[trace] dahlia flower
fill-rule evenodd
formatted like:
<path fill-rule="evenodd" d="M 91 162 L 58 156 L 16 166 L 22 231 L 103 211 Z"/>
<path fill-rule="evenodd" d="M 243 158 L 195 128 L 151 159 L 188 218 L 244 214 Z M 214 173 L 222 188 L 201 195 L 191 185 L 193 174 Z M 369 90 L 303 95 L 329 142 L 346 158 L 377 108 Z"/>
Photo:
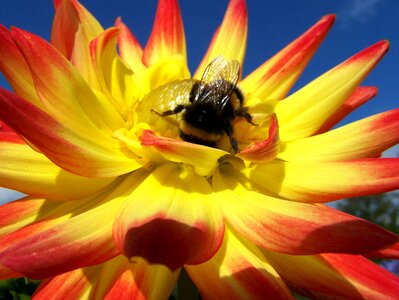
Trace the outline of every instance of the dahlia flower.
<path fill-rule="evenodd" d="M 388 41 L 377 42 L 288 96 L 289 91 L 334 23 L 334 15 L 325 16 L 301 36 L 243 79 L 240 70 L 244 59 L 247 31 L 247 16 L 245 0 L 231 0 L 224 18 L 196 72 L 191 76 L 187 66 L 184 30 L 177 0 L 159 0 L 153 29 L 146 45 L 142 47 L 121 19 L 117 19 L 114 27 L 106 29 L 76 0 L 55 0 L 55 14 L 50 42 L 21 29 L 0 27 L 0 68 L 14 91 L 0 90 L 1 141 L 0 146 L 0 186 L 26 193 L 25 198 L 0 206 L 0 278 L 27 277 L 43 280 L 33 299 L 167 299 L 175 285 L 180 272 L 184 268 L 204 299 L 292 299 L 292 290 L 317 299 L 398 299 L 399 282 L 396 276 L 369 261 L 366 257 L 398 258 L 397 235 L 366 221 L 328 207 L 325 203 L 343 198 L 390 191 L 399 188 L 399 159 L 379 157 L 381 153 L 399 142 L 399 110 L 387 111 L 335 129 L 330 129 L 353 110 L 377 94 L 375 87 L 358 86 L 388 50 Z M 234 91 L 243 95 L 242 111 L 231 117 L 231 134 L 219 134 L 212 146 L 182 140 L 182 115 L 191 103 L 187 102 L 180 113 L 164 114 L 191 95 L 181 88 L 185 82 L 193 88 L 199 83 L 209 88 L 213 82 L 203 83 L 204 73 L 214 58 L 226 62 L 223 72 L 232 64 L 237 65 Z M 214 78 L 226 79 L 215 70 Z M 231 90 L 226 103 L 235 98 Z"/>

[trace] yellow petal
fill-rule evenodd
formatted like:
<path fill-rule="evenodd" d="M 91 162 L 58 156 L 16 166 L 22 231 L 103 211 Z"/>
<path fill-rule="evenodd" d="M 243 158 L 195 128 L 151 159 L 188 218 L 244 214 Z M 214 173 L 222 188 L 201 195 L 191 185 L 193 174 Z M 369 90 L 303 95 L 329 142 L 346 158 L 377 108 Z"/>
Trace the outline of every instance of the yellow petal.
<path fill-rule="evenodd" d="M 116 46 L 117 38 L 121 31 L 117 28 L 113 27 L 106 30 L 91 42 L 90 49 L 92 61 L 98 80 L 101 90 L 107 95 L 110 102 L 121 115 L 125 119 L 127 119 L 129 112 L 132 108 L 133 103 L 141 97 L 143 92 L 135 80 L 132 70 L 128 69 L 120 59 L 116 51 Z"/>
<path fill-rule="evenodd" d="M 263 251 L 264 255 L 269 259 L 271 263 L 286 282 L 289 282 L 293 288 L 305 293 L 315 299 L 355 299 L 396 300 L 399 293 L 399 282 L 397 276 L 361 256 L 341 254 L 325 254 L 310 256 L 287 255 L 267 251 Z"/>
<path fill-rule="evenodd" d="M 399 159 L 382 159 L 363 159 L 334 162 L 328 161 L 308 161 L 286 162 L 278 160 L 258 165 L 242 170 L 251 181 L 260 187 L 269 194 L 273 195 L 277 195 L 286 199 L 303 202 L 325 202 L 350 197 L 381 193 L 397 189 L 399 188 Z"/>
<path fill-rule="evenodd" d="M 136 38 L 126 25 L 123 23 L 120 17 L 115 21 L 115 26 L 119 28 L 121 32 L 118 38 L 118 47 L 119 53 L 124 62 L 127 64 L 134 73 L 142 73 L 145 71 L 145 67 L 142 61 L 143 50 Z"/>
<path fill-rule="evenodd" d="M 246 77 L 238 84 L 245 92 L 248 98 L 256 97 L 263 99 L 280 99 L 284 98 L 296 81 L 324 39 L 332 25 L 335 19 L 335 15 L 327 15 L 318 22 L 302 35 L 270 59 L 264 63 L 257 69 Z"/>
<path fill-rule="evenodd" d="M 135 299 L 150 300 L 167 299 L 175 286 L 180 270 L 173 272 L 165 265 L 149 264 L 142 258 L 135 258 L 134 261 L 129 261 L 125 256 L 119 256 L 101 265 L 101 270 L 98 271 L 98 277 L 94 285 L 93 299 L 99 300 L 108 299 Z"/>
<path fill-rule="evenodd" d="M 16 94 L 27 100 L 37 106 L 42 108 L 42 104 L 40 101 L 36 91 L 30 69 L 23 56 L 13 39 L 11 33 L 7 28 L 0 24 L 0 71 L 7 80 Z"/>
<path fill-rule="evenodd" d="M 89 13 L 85 7 L 80 4 L 78 0 L 61 0 L 59 1 L 55 1 L 56 12 L 54 17 L 51 38 L 51 42 L 66 58 L 70 59 L 73 52 L 76 32 L 78 31 L 79 26 L 82 26 L 89 41 L 92 39 L 103 31 L 102 27 L 96 19 Z"/>
<path fill-rule="evenodd" d="M 21 232 L 11 233 L 17 241 L 2 251 L 0 255 L 0 262 L 11 269 L 19 271 L 29 277 L 38 278 L 45 278 L 81 267 L 100 263 L 113 257 L 119 253 L 112 239 L 112 228 L 116 213 L 127 198 L 149 173 L 143 170 L 131 174 L 111 190 L 96 197 L 87 203 L 83 203 L 67 220 L 59 221 L 49 228 L 45 221 L 45 228 L 40 222 L 31 226 L 33 228 L 39 227 L 37 232 L 30 232 L 29 227 L 21 228 L 22 233 L 25 229 L 28 235 L 21 238 Z M 79 203 L 81 201 L 72 201 Z M 52 259 L 48 260 L 50 255 Z"/>
<path fill-rule="evenodd" d="M 284 100 L 279 102 L 276 108 L 276 113 L 279 120 L 280 128 L 280 137 L 282 141 L 290 141 L 313 135 L 323 124 L 342 104 L 353 92 L 360 83 L 373 68 L 387 51 L 389 45 L 387 41 L 381 41 L 360 52 L 341 64 L 310 83 Z"/>
<path fill-rule="evenodd" d="M 222 164 L 212 177 L 212 184 L 218 195 L 218 202 L 226 220 L 234 230 L 258 246 L 267 249 L 279 252 L 299 255 L 321 253 L 350 253 L 361 254 L 373 249 L 376 250 L 388 246 L 397 241 L 396 235 L 363 219 L 357 218 L 326 206 L 295 202 L 272 197 L 246 189 L 240 182 L 240 174 L 227 164 Z M 329 239 L 325 240 L 327 235 Z"/>
<path fill-rule="evenodd" d="M 64 200 L 80 198 L 90 195 L 102 189 L 111 183 L 114 179 L 112 178 L 100 179 L 81 177 L 68 172 L 62 169 L 53 163 L 44 155 L 31 149 L 28 145 L 19 143 L 0 142 L 0 186 L 12 189 L 34 196 L 48 198 L 55 200 Z"/>
<path fill-rule="evenodd" d="M 151 131 L 145 130 L 141 137 L 141 142 L 143 146 L 150 147 L 166 159 L 170 161 L 186 163 L 194 167 L 195 171 L 202 176 L 206 176 L 210 174 L 217 165 L 218 161 L 221 157 L 230 154 L 222 150 L 197 144 L 187 142 L 163 137 L 158 137 Z"/>
<path fill-rule="evenodd" d="M 149 39 L 143 53 L 143 62 L 148 67 L 152 65 L 168 59 L 176 55 L 181 56 L 184 60 L 184 64 L 186 64 L 186 49 L 184 29 L 179 6 L 177 0 L 159 0 L 153 28 Z"/>
<path fill-rule="evenodd" d="M 120 251 L 133 260 L 137 256 L 143 257 L 150 263 L 167 265 L 171 270 L 176 270 L 184 264 L 197 264 L 205 261 L 212 257 L 222 243 L 224 231 L 224 225 L 221 213 L 214 204 L 215 200 L 211 187 L 205 178 L 196 174 L 191 168 L 174 163 L 168 163 L 160 166 L 152 172 L 150 176 L 130 195 L 129 199 L 123 206 L 116 217 L 114 225 L 114 239 Z"/>
<path fill-rule="evenodd" d="M 224 56 L 227 60 L 237 60 L 242 67 L 246 49 L 247 29 L 247 8 L 244 0 L 230 0 L 227 10 L 221 25 L 215 33 L 206 53 L 202 61 L 197 69 L 193 78 L 201 79 L 207 65 L 216 57 L 220 55 Z"/>
<path fill-rule="evenodd" d="M 325 133 L 282 144 L 280 147 L 281 152 L 276 157 L 288 161 L 328 161 L 345 160 L 380 156 L 382 152 L 399 143 L 399 109 L 398 109 L 372 116 Z"/>
<path fill-rule="evenodd" d="M 278 274 L 258 249 L 251 244 L 242 239 L 230 229 L 227 228 L 224 239 L 223 244 L 215 256 L 205 263 L 197 265 L 186 265 L 185 268 L 198 289 L 200 290 L 201 296 L 207 299 L 230 299 L 234 300 L 257 299 L 293 299 L 292 295 Z"/>

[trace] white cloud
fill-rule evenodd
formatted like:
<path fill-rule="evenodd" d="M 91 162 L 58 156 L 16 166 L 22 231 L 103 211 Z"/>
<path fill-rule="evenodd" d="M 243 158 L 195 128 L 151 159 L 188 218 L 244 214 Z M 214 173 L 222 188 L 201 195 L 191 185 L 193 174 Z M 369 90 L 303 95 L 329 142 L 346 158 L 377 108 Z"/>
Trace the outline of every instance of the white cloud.
<path fill-rule="evenodd" d="M 385 0 L 353 0 L 346 2 L 345 6 L 338 12 L 339 20 L 342 20 L 342 25 L 346 26 L 352 23 L 365 23 L 369 20 L 373 18 L 377 15 L 380 8 L 384 4 Z"/>

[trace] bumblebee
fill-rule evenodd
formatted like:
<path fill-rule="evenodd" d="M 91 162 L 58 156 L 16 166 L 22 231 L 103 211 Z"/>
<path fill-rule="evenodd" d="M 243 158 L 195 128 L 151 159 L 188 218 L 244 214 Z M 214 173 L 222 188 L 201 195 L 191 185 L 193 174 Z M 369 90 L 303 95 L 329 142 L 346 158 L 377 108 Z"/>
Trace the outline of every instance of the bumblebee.
<path fill-rule="evenodd" d="M 240 73 L 240 66 L 237 60 L 228 61 L 221 56 L 217 56 L 206 68 L 201 79 L 202 80 L 187 80 L 172 84 L 167 87 L 162 87 L 158 93 L 162 104 L 157 107 L 162 107 L 171 108 L 163 111 L 151 107 L 151 112 L 162 118 L 173 115 L 179 115 L 178 125 L 180 137 L 186 141 L 213 147 L 216 147 L 217 143 L 224 135 L 228 136 L 232 148 L 235 153 L 239 152 L 237 142 L 234 137 L 234 133 L 233 120 L 238 117 L 243 117 L 249 123 L 256 126 L 252 121 L 252 117 L 248 112 L 248 108 L 243 106 L 244 99 L 243 95 L 236 85 L 238 81 Z"/>

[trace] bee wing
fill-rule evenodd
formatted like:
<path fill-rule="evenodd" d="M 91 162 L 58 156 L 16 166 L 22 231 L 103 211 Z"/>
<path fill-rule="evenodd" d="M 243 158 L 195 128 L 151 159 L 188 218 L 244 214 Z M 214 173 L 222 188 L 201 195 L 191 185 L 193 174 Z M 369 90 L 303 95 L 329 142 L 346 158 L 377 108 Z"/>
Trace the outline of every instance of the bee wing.
<path fill-rule="evenodd" d="M 230 82 L 234 87 L 237 83 L 239 78 L 240 72 L 240 66 L 239 62 L 235 60 L 230 60 L 232 61 L 227 60 L 222 56 L 218 56 L 210 62 L 206 68 L 202 77 L 201 82 L 207 84 L 215 81 L 224 80 Z"/>
<path fill-rule="evenodd" d="M 157 132 L 163 132 L 164 136 L 171 137 L 173 138 L 179 135 L 178 122 L 179 120 L 178 115 L 173 115 L 161 117 L 156 113 L 163 113 L 174 109 L 179 105 L 188 105 L 189 103 L 190 92 L 194 84 L 199 81 L 195 80 L 182 80 L 168 83 L 157 88 L 147 95 L 140 101 L 135 110 L 135 116 L 138 122 L 144 122 L 150 124 L 153 130 Z"/>

